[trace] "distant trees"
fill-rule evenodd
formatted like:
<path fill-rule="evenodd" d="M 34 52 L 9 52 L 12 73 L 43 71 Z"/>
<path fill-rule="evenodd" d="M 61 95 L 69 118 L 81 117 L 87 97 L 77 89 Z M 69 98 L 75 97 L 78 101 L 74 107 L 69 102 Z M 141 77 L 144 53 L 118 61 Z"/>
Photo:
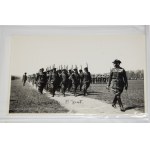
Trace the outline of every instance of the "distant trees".
<path fill-rule="evenodd" d="M 12 80 L 20 79 L 20 77 L 12 75 L 11 77 L 11 81 Z"/>
<path fill-rule="evenodd" d="M 127 76 L 129 80 L 137 80 L 138 79 L 143 80 L 144 78 L 144 70 L 129 70 L 131 71 L 126 71 Z"/>

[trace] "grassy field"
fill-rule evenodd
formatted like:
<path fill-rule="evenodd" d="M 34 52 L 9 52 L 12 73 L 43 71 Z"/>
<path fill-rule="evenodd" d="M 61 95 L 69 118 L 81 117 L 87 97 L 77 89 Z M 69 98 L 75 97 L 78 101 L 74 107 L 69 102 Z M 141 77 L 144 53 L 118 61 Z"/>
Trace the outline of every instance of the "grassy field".
<path fill-rule="evenodd" d="M 9 112 L 12 113 L 65 113 L 69 111 L 63 107 L 56 101 L 52 99 L 48 98 L 43 94 L 43 95 L 40 94 L 35 90 L 29 86 L 29 83 L 25 84 L 27 85 L 23 87 L 22 84 L 21 80 L 12 80 L 11 85 L 11 89 L 10 104 L 10 108 Z"/>
<path fill-rule="evenodd" d="M 144 81 L 142 80 L 129 80 L 129 87 L 126 93 L 125 89 L 124 92 L 122 94 L 122 101 L 126 109 L 133 109 L 133 108 L 138 110 L 142 112 L 144 112 Z M 89 93 L 88 97 L 94 98 L 100 100 L 102 100 L 108 103 L 112 103 L 112 102 L 114 95 L 112 92 L 108 92 L 108 90 L 106 88 L 106 84 L 92 84 L 89 89 Z"/>
<path fill-rule="evenodd" d="M 10 113 L 66 113 L 70 110 L 68 110 L 63 107 L 56 101 L 47 97 L 43 94 L 43 95 L 40 94 L 27 83 L 23 88 L 21 80 L 12 80 L 11 88 L 10 105 Z M 124 89 L 124 91 L 122 95 L 122 101 L 126 109 L 126 110 L 131 109 L 135 109 L 141 112 L 144 112 L 144 81 L 142 80 L 129 80 L 129 87 L 127 93 Z M 114 94 L 106 89 L 106 84 L 91 84 L 88 90 L 89 94 L 87 97 L 97 99 L 101 101 L 105 101 L 107 103 L 111 104 L 114 96 Z M 80 96 L 84 93 L 78 92 Z"/>

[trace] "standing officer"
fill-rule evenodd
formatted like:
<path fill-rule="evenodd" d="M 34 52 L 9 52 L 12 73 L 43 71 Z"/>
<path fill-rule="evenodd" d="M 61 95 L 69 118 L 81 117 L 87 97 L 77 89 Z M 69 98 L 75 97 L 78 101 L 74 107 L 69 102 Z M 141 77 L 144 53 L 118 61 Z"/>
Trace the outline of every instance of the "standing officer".
<path fill-rule="evenodd" d="M 90 85 L 90 84 L 92 81 L 91 75 L 90 72 L 89 72 L 87 67 L 85 68 L 84 69 L 84 74 L 83 83 L 83 87 L 84 97 L 87 93 L 87 90 Z"/>
<path fill-rule="evenodd" d="M 124 88 L 124 86 L 126 91 L 128 88 L 128 83 L 126 73 L 124 69 L 120 67 L 120 65 L 121 61 L 117 59 L 113 61 L 114 66 L 115 67 L 111 70 L 109 79 L 107 88 L 109 89 L 109 88 L 112 83 L 112 88 L 111 86 L 113 93 L 114 91 L 115 96 L 112 104 L 113 107 L 116 107 L 117 100 L 119 105 L 120 106 L 120 110 L 122 111 L 126 111 L 125 110 L 122 103 L 121 99 L 121 95 L 123 91 Z"/>
<path fill-rule="evenodd" d="M 26 74 L 28 73 L 25 72 L 22 79 L 23 85 L 24 87 L 25 85 L 25 84 L 27 80 L 27 75 Z"/>
<path fill-rule="evenodd" d="M 38 92 L 42 94 L 43 94 L 43 90 L 46 84 L 46 75 L 43 68 L 42 69 L 41 68 L 37 77 L 38 88 Z"/>

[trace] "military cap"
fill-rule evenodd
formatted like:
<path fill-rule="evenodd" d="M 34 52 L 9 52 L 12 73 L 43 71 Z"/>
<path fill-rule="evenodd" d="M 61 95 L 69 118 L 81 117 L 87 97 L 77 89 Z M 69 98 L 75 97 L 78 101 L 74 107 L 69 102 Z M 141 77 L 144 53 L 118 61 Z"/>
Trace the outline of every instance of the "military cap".
<path fill-rule="evenodd" d="M 81 72 L 82 70 L 83 69 L 78 70 Z"/>
<path fill-rule="evenodd" d="M 56 71 L 56 68 L 53 68 L 54 71 Z"/>
<path fill-rule="evenodd" d="M 39 69 L 42 71 L 44 71 L 44 68 Z"/>
<path fill-rule="evenodd" d="M 115 63 L 119 63 L 120 65 L 121 61 L 117 59 L 116 59 L 111 63 L 117 64 Z"/>
<path fill-rule="evenodd" d="M 77 71 L 77 68 L 74 68 L 76 69 L 72 69 L 75 71 Z"/>
<path fill-rule="evenodd" d="M 25 74 L 27 74 L 26 71 Z"/>

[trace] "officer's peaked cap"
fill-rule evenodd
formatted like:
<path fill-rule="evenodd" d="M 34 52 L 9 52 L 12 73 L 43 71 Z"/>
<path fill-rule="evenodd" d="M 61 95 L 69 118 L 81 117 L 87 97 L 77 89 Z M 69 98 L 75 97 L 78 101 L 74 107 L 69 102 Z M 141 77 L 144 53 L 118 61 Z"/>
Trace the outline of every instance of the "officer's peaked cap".
<path fill-rule="evenodd" d="M 117 63 L 121 63 L 121 61 L 117 59 L 115 59 L 112 63 L 116 64 Z"/>

